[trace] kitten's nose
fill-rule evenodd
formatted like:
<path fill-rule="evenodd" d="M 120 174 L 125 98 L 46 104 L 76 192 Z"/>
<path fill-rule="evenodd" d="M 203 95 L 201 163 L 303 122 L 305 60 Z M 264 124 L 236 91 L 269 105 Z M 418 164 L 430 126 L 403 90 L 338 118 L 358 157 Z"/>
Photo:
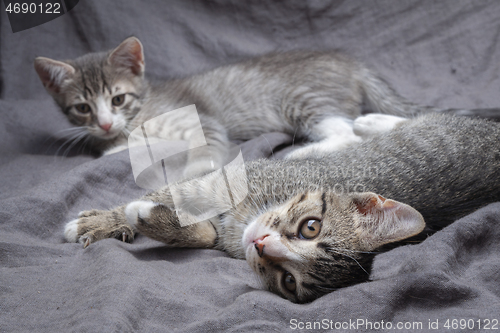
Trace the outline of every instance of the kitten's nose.
<path fill-rule="evenodd" d="M 261 242 L 255 242 L 255 247 L 258 253 L 259 257 L 262 257 L 264 252 L 264 249 L 265 245 Z"/>
<path fill-rule="evenodd" d="M 252 241 L 259 257 L 264 257 L 277 263 L 285 260 L 296 259 L 291 251 L 282 243 L 281 239 L 281 235 L 277 234 L 273 235 L 268 234 L 261 237 Z"/>
<path fill-rule="evenodd" d="M 112 127 L 112 123 L 107 123 L 105 124 L 99 124 L 99 128 L 100 127 L 107 132 L 108 132 L 111 127 Z"/>
<path fill-rule="evenodd" d="M 262 238 L 254 240 L 253 242 L 256 249 L 258 253 L 259 257 L 262 257 L 264 253 L 264 249 L 265 245 L 263 241 L 268 235 L 266 235 L 262 237 Z"/>

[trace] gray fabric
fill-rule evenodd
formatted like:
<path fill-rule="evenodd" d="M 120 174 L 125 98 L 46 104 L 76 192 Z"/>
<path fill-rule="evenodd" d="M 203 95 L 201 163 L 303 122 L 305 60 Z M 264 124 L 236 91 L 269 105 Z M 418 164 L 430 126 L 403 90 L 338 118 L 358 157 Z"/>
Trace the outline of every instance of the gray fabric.
<path fill-rule="evenodd" d="M 84 250 L 80 244 L 65 244 L 62 232 L 64 224 L 86 208 L 113 208 L 145 193 L 134 184 L 127 152 L 96 159 L 76 147 L 61 157 L 67 146 L 60 148 L 63 131 L 51 138 L 53 134 L 70 126 L 43 90 L 31 64 L 36 55 L 63 59 L 113 47 L 130 35 L 138 36 L 145 45 L 147 74 L 153 78 L 181 76 L 271 51 L 299 48 L 311 49 L 342 49 L 381 73 L 401 94 L 418 103 L 454 107 L 498 107 L 500 80 L 500 3 L 496 1 L 449 0 L 445 1 L 292 1 L 280 2 L 215 0 L 211 1 L 100 1 L 82 0 L 70 13 L 38 27 L 13 34 L 4 10 L 0 16 L 0 189 L 0 332 L 81 332 L 174 331 L 207 332 L 286 331 L 294 328 L 292 319 L 302 322 L 328 320 L 351 323 L 359 319 L 375 322 L 422 322 L 424 332 L 430 323 L 439 320 L 439 331 L 443 331 L 446 319 L 474 319 L 477 330 L 479 319 L 500 319 L 500 204 L 493 204 L 457 222 L 418 245 L 398 248 L 376 257 L 371 281 L 335 292 L 306 305 L 296 305 L 260 289 L 258 282 L 245 261 L 232 259 L 217 250 L 167 249 L 159 243 L 140 236 L 130 245 L 112 239 L 101 241 Z M 275 133 L 242 145 L 248 159 L 272 155 L 270 148 L 291 142 L 289 137 Z"/>

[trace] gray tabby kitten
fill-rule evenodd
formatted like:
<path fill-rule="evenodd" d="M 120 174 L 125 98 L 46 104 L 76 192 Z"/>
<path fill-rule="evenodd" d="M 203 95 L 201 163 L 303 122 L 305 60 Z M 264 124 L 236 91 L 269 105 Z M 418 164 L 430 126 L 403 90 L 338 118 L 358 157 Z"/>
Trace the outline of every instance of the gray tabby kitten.
<path fill-rule="evenodd" d="M 414 105 L 398 95 L 383 81 L 362 65 L 337 53 L 306 52 L 300 51 L 268 55 L 241 63 L 222 67 L 192 77 L 162 82 L 150 83 L 144 77 L 145 62 L 142 45 L 136 37 L 130 37 L 113 50 L 102 53 L 90 53 L 73 60 L 59 61 L 41 57 L 36 58 L 34 66 L 46 90 L 54 98 L 70 121 L 91 137 L 93 146 L 101 152 L 110 153 L 127 148 L 127 135 L 134 129 L 150 119 L 186 105 L 195 104 L 199 113 L 208 148 L 201 153 L 207 155 L 190 158 L 191 162 L 211 156 L 214 170 L 221 167 L 228 148 L 228 140 L 249 140 L 265 133 L 276 131 L 288 133 L 299 139 L 316 142 L 306 149 L 294 152 L 290 157 L 301 157 L 326 150 L 339 149 L 361 140 L 352 130 L 352 120 L 361 115 L 363 105 L 367 104 L 375 112 L 405 117 L 437 109 Z M 159 122 L 147 131 L 157 137 L 174 140 L 197 140 L 190 133 L 197 120 L 177 117 L 164 123 Z M 203 167 L 195 163 L 189 163 L 187 167 L 193 169 L 187 174 L 196 174 Z M 471 111 L 456 111 L 467 114 Z M 83 133 L 78 138 L 83 139 Z"/>
<path fill-rule="evenodd" d="M 224 200 L 219 200 L 220 188 L 213 173 L 197 179 L 191 187 L 185 187 L 183 195 L 186 201 L 197 201 L 227 209 L 226 213 L 202 222 L 184 227 L 180 227 L 168 187 L 147 195 L 141 199 L 110 211 L 93 210 L 80 213 L 79 218 L 68 223 L 64 229 L 67 241 L 84 243 L 84 247 L 101 239 L 115 237 L 131 240 L 136 232 L 163 242 L 171 247 L 200 247 L 224 250 L 235 258 L 244 258 L 261 279 L 266 288 L 294 302 L 307 302 L 342 287 L 367 280 L 374 255 L 386 245 L 406 239 L 422 232 L 426 223 L 428 228 L 438 229 L 488 203 L 500 200 L 500 124 L 476 119 L 433 114 L 403 122 L 387 133 L 378 135 L 347 150 L 333 152 L 321 159 L 272 161 L 260 160 L 245 164 L 248 181 L 248 197 L 235 208 L 228 207 Z M 241 178 L 240 186 L 233 186 L 232 191 L 246 191 L 246 180 Z"/>

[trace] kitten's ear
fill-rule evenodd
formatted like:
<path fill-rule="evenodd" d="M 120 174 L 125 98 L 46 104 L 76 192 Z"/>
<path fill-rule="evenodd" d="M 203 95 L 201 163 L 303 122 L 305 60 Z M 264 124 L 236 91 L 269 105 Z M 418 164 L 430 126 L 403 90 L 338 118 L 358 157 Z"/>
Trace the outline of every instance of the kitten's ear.
<path fill-rule="evenodd" d="M 405 204 L 390 199 L 386 199 L 381 196 L 374 193 L 360 193 L 354 195 L 353 201 L 359 216 L 356 227 L 356 231 L 360 238 L 360 241 L 367 250 L 372 250 L 385 244 L 403 240 L 419 233 L 425 228 L 425 223 L 421 214 L 413 208 Z"/>
<path fill-rule="evenodd" d="M 111 52 L 108 58 L 109 63 L 114 66 L 128 69 L 136 75 L 142 75 L 144 71 L 145 65 L 144 60 L 143 47 L 140 41 L 135 37 L 130 37 L 125 40 L 116 48 Z"/>
<path fill-rule="evenodd" d="M 37 57 L 34 62 L 34 66 L 36 71 L 42 82 L 47 91 L 52 94 L 59 94 L 62 86 L 64 82 L 71 79 L 75 72 L 75 68 L 72 66 L 64 62 L 58 61 L 43 57 Z"/>

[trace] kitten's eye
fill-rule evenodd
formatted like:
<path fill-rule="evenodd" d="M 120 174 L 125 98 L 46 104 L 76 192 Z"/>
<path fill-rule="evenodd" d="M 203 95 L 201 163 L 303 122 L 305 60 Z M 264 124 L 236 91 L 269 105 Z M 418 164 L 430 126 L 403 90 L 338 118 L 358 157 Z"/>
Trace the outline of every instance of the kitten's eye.
<path fill-rule="evenodd" d="M 291 273 L 287 272 L 286 271 L 283 277 L 283 284 L 285 288 L 286 289 L 291 292 L 294 293 L 296 289 L 296 283 L 295 279 Z"/>
<path fill-rule="evenodd" d="M 115 106 L 119 106 L 123 104 L 125 100 L 125 95 L 123 94 L 115 96 L 112 99 L 112 105 Z"/>
<path fill-rule="evenodd" d="M 303 221 L 300 227 L 299 234 L 301 238 L 310 239 L 314 238 L 318 235 L 321 229 L 321 221 L 318 219 L 307 218 L 307 219 Z"/>
<path fill-rule="evenodd" d="M 84 103 L 81 103 L 83 104 L 79 104 L 75 105 L 75 109 L 79 112 L 85 114 L 90 112 L 91 110 L 90 106 L 88 104 Z"/>

